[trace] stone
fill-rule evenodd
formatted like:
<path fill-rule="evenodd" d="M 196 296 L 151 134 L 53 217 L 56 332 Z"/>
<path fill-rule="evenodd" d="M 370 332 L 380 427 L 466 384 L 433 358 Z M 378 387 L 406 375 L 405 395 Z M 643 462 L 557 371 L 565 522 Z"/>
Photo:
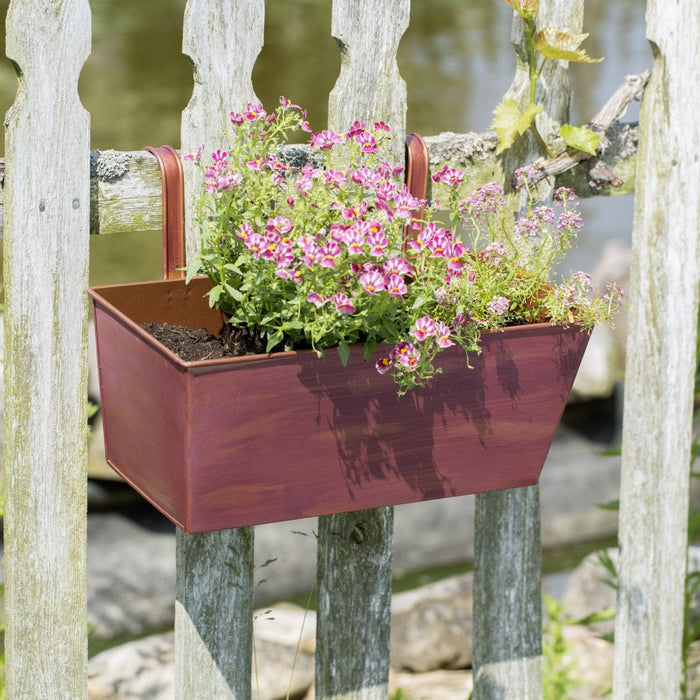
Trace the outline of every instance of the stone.
<path fill-rule="evenodd" d="M 608 583 L 614 580 L 600 562 L 600 552 L 595 552 L 588 555 L 583 561 L 570 575 L 563 597 L 562 601 L 566 608 L 567 617 L 578 619 L 616 605 L 616 588 Z M 691 545 L 688 549 L 688 572 L 695 572 L 700 571 L 700 546 Z M 596 634 L 604 634 L 612 632 L 614 627 L 614 620 L 596 622 L 589 626 Z M 617 570 L 619 563 L 619 554 L 616 548 L 604 550 Z M 700 612 L 700 588 L 695 593 L 692 607 Z"/>
<path fill-rule="evenodd" d="M 600 256 L 592 273 L 592 281 L 595 290 L 602 290 L 607 284 L 617 283 L 627 295 L 629 291 L 630 272 L 632 255 L 630 243 L 619 239 L 609 239 L 603 244 Z M 622 308 L 615 318 L 613 327 L 616 346 L 623 362 L 625 349 L 628 320 L 627 306 L 623 304 Z"/>
<path fill-rule="evenodd" d="M 607 398 L 613 395 L 616 387 L 621 382 L 621 366 L 617 346 L 610 326 L 600 323 L 592 332 L 580 366 L 573 385 L 569 401 L 573 403 L 579 403 L 598 398 Z"/>
<path fill-rule="evenodd" d="M 256 611 L 254 616 L 255 646 L 253 674 L 251 682 L 254 699 L 259 700 L 282 700 L 302 697 L 314 683 L 315 614 L 290 604 L 280 604 L 269 609 Z M 89 663 L 89 700 L 171 700 L 174 696 L 174 633 L 152 636 L 107 650 L 92 658 Z"/>
<path fill-rule="evenodd" d="M 173 626 L 174 619 L 175 557 L 175 541 L 171 526 L 164 530 L 149 529 L 144 522 L 138 523 L 122 515 L 111 513 L 88 515 L 88 619 L 93 637 L 105 639 L 123 635 L 140 635 Z"/>
<path fill-rule="evenodd" d="M 448 578 L 415 590 L 396 595 L 392 602 L 391 643 L 391 666 L 398 670 L 419 673 L 441 669 L 461 669 L 471 665 L 472 643 L 473 578 L 471 574 Z"/>
<path fill-rule="evenodd" d="M 174 696 L 174 645 L 173 632 L 162 635 L 155 635 L 110 649 L 97 655 L 90 660 L 88 666 L 88 700 L 172 700 Z"/>
<path fill-rule="evenodd" d="M 572 573 L 569 579 L 562 601 L 565 607 L 567 617 L 579 619 L 616 605 L 616 589 L 607 582 L 612 578 L 600 561 L 600 552 L 595 552 L 588 555 Z M 612 632 L 614 625 L 614 620 L 594 623 L 591 627 L 597 634 L 604 634 Z M 616 568 L 618 564 L 618 553 L 616 548 L 604 550 Z"/>
<path fill-rule="evenodd" d="M 580 681 L 580 685 L 569 694 L 569 700 L 591 700 L 604 697 L 606 690 L 610 687 L 612 682 L 614 649 L 611 643 L 600 638 L 595 631 L 588 627 L 573 625 L 564 628 L 564 642 L 572 645 L 569 653 L 564 656 L 562 662 L 565 666 L 570 663 L 575 664 L 570 673 L 571 678 Z"/>
<path fill-rule="evenodd" d="M 402 673 L 390 673 L 389 684 L 389 697 L 393 696 L 400 691 L 401 700 L 465 700 L 473 690 L 472 671 L 462 670 L 464 671 L 436 671 L 418 674 Z"/>
<path fill-rule="evenodd" d="M 316 618 L 315 612 L 307 611 L 296 605 L 281 603 L 269 609 L 257 611 L 254 617 L 255 653 L 252 685 L 254 697 L 263 700 L 285 700 L 288 693 L 291 698 L 301 697 L 313 685 L 315 668 L 314 655 L 315 648 Z"/>
<path fill-rule="evenodd" d="M 581 402 L 596 398 L 606 398 L 612 395 L 616 386 L 621 383 L 624 366 L 627 319 L 627 311 L 624 305 L 615 317 L 613 327 L 606 323 L 600 324 L 593 331 L 572 389 L 570 402 Z M 617 283 L 625 292 L 629 291 L 629 277 L 631 262 L 631 249 L 628 243 L 615 239 L 605 241 L 592 275 L 593 288 L 598 291 L 611 283 Z"/>

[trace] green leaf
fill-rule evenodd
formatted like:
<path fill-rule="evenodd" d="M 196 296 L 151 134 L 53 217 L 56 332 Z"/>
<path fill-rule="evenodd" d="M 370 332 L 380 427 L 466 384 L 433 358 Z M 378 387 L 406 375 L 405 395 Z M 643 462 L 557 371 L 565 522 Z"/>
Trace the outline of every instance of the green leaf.
<path fill-rule="evenodd" d="M 545 27 L 534 35 L 534 48 L 545 57 L 582 63 L 598 63 L 604 58 L 593 58 L 587 55 L 585 49 L 581 49 L 580 45 L 588 35 L 587 33 L 579 34 L 573 34 L 554 27 Z"/>
<path fill-rule="evenodd" d="M 208 293 L 209 299 L 209 303 L 211 307 L 215 306 L 219 299 L 223 290 L 222 285 L 215 285 Z"/>
<path fill-rule="evenodd" d="M 363 354 L 363 360 L 368 361 L 372 353 L 375 349 L 377 345 L 376 340 L 372 338 L 368 340 L 365 344 Z"/>
<path fill-rule="evenodd" d="M 537 16 L 538 10 L 538 0 L 504 0 L 512 9 L 525 19 L 531 19 Z"/>
<path fill-rule="evenodd" d="M 525 133 L 532 125 L 536 115 L 543 111 L 539 105 L 529 104 L 523 112 L 514 100 L 504 100 L 493 110 L 494 118 L 490 127 L 497 132 L 499 141 L 496 155 L 512 146 L 516 137 Z"/>
<path fill-rule="evenodd" d="M 619 511 L 620 503 L 619 498 L 605 503 L 596 504 L 598 508 L 605 509 L 603 510 Z"/>
<path fill-rule="evenodd" d="M 266 348 L 266 352 L 270 353 L 269 352 L 283 340 L 284 336 L 283 331 L 279 330 L 275 332 L 275 333 L 268 337 Z"/>
<path fill-rule="evenodd" d="M 561 127 L 559 133 L 569 147 L 588 153 L 592 155 L 596 155 L 596 150 L 601 139 L 600 135 L 588 128 L 583 126 L 574 126 L 566 124 Z"/>
<path fill-rule="evenodd" d="M 186 271 L 186 284 L 189 284 L 193 277 L 201 273 L 200 266 L 200 260 L 194 256 L 185 269 Z"/>
<path fill-rule="evenodd" d="M 583 617 L 569 621 L 569 624 L 582 625 L 589 625 L 593 623 L 610 620 L 615 618 L 616 610 L 616 606 L 609 606 Z"/>
<path fill-rule="evenodd" d="M 415 310 L 419 308 L 425 304 L 427 299 L 423 296 L 418 296 L 414 301 L 411 310 Z"/>
<path fill-rule="evenodd" d="M 240 301 L 244 298 L 240 291 L 236 289 L 227 283 L 224 286 L 229 295 L 236 301 Z"/>
<path fill-rule="evenodd" d="M 345 368 L 348 362 L 350 353 L 350 349 L 348 343 L 343 342 L 338 345 L 338 354 L 342 364 Z"/>

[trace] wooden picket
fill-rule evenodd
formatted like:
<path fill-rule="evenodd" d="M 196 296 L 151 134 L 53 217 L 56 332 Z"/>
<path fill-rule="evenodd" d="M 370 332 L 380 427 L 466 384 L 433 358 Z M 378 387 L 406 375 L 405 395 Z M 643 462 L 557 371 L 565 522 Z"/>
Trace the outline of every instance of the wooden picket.
<path fill-rule="evenodd" d="M 687 511 L 697 329 L 700 264 L 700 131 L 696 113 L 700 98 L 700 83 L 695 72 L 700 56 L 700 6 L 693 0 L 680 0 L 675 3 L 649 0 L 647 11 L 647 35 L 655 49 L 652 78 L 644 96 L 640 118 L 641 141 L 637 175 L 625 391 L 619 534 L 620 547 L 618 609 L 616 621 L 613 696 L 616 700 L 646 697 L 669 699 L 678 697 L 681 677 L 680 659 L 684 609 L 684 582 L 687 540 Z"/>
<path fill-rule="evenodd" d="M 85 429 L 88 232 L 109 233 L 132 229 L 135 221 L 159 227 L 159 170 L 150 154 L 98 153 L 91 184 L 88 117 L 77 99 L 78 76 L 91 48 L 89 0 L 12 0 L 7 19 L 7 52 L 19 68 L 20 90 L 7 119 L 7 164 L 4 189 L 5 375 L 5 541 L 7 698 L 86 698 Z M 649 35 L 656 47 L 655 78 L 645 101 L 642 124 L 644 177 L 639 177 L 629 346 L 621 504 L 620 612 L 616 630 L 615 697 L 676 697 L 686 518 L 678 504 L 687 501 L 692 378 L 698 305 L 699 131 L 693 110 L 700 98 L 697 82 L 688 81 L 699 58 L 700 11 L 695 0 L 679 0 L 673 7 L 649 0 Z M 319 604 L 316 697 L 340 700 L 376 700 L 387 697 L 393 514 L 388 508 L 322 518 L 319 524 L 318 565 Z M 539 510 L 537 487 L 477 497 L 475 560 L 475 699 L 541 697 Z M 251 528 L 198 535 L 177 534 L 176 692 L 179 699 L 250 700 L 254 532 Z M 255 100 L 250 74 L 263 44 L 265 0 L 188 0 L 183 25 L 183 48 L 193 67 L 195 89 L 182 118 L 182 150 L 219 147 L 229 112 Z M 332 32 L 340 46 L 343 67 L 329 99 L 329 126 L 343 130 L 351 120 L 384 120 L 392 126 L 397 161 L 402 155 L 407 93 L 395 62 L 399 43 L 409 24 L 410 0 L 334 0 Z M 496 161 L 492 134 L 427 139 L 433 168 L 446 163 L 467 169 L 476 186 L 495 172 L 505 174 L 535 154 L 531 144 Z M 542 120 L 565 120 L 570 99 L 565 66 L 550 61 L 539 100 L 546 108 Z M 584 0 L 540 0 L 541 22 L 580 31 Z M 519 62 L 510 96 L 518 100 L 523 92 L 522 30 L 516 17 L 512 36 Z M 196 187 L 194 168 L 185 163 L 186 200 Z M 187 247 L 196 246 L 192 211 L 186 214 Z M 629 149 L 621 148 L 626 165 L 634 161 Z"/>
<path fill-rule="evenodd" d="M 318 606 L 315 695 L 318 700 L 382 700 L 388 696 L 390 612 L 393 552 L 393 507 L 374 510 L 319 517 L 317 582 Z M 396 58 L 399 42 L 409 23 L 410 0 L 333 0 L 332 32 L 341 47 L 341 72 L 329 98 L 329 128 L 344 132 L 355 118 L 368 124 L 381 120 L 391 126 L 394 161 L 402 162 L 406 113 L 406 86 L 399 75 Z"/>
<path fill-rule="evenodd" d="M 542 697 L 542 635 L 540 505 L 538 485 L 523 488 L 477 495 L 475 507 L 474 622 L 473 659 L 475 700 L 497 700 L 504 697 L 515 697 L 532 700 Z M 544 109 L 539 118 L 542 133 L 550 133 L 552 124 L 568 122 L 570 93 L 567 67 L 558 61 L 548 63 L 544 69 L 537 101 Z M 516 15 L 513 24 L 512 38 L 517 58 L 516 75 L 506 97 L 515 100 L 523 110 L 529 101 L 529 64 L 522 19 Z M 537 21 L 538 28 L 548 26 L 564 27 L 580 33 L 583 21 L 583 0 L 541 3 Z M 530 135 L 508 152 L 503 165 L 508 178 L 521 164 L 534 162 L 543 153 Z"/>
<path fill-rule="evenodd" d="M 89 0 L 57 4 L 51 0 L 11 3 L 7 18 L 7 52 L 20 70 L 18 98 L 7 116 L 4 249 L 5 317 L 4 397 L 5 521 L 6 685 L 8 698 L 50 698 L 76 700 L 86 697 L 87 646 L 86 582 L 87 346 L 87 307 L 84 293 L 88 280 L 89 200 L 89 117 L 78 100 L 78 77 L 91 49 Z"/>
<path fill-rule="evenodd" d="M 176 549 L 177 576 L 175 633 L 176 641 L 176 700 L 249 700 L 251 696 L 252 646 L 252 606 L 254 587 L 254 528 L 241 528 L 203 534 L 187 535 L 178 529 Z M 185 8 L 183 49 L 193 67 L 195 88 L 191 99 L 183 114 L 181 134 L 183 152 L 195 152 L 203 143 L 208 152 L 224 147 L 230 111 L 244 109 L 247 103 L 256 101 L 251 79 L 253 66 L 263 44 L 264 16 L 264 0 L 240 0 L 235 3 L 222 3 L 218 0 L 190 0 Z M 197 187 L 197 170 L 193 163 L 184 163 L 185 200 L 188 205 Z M 197 235 L 192 208 L 185 206 L 186 246 L 190 252 L 196 248 Z"/>

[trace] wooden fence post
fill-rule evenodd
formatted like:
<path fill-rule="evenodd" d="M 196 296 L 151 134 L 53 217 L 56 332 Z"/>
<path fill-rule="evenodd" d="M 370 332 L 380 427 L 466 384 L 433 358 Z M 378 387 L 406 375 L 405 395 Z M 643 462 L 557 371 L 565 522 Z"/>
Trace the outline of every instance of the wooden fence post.
<path fill-rule="evenodd" d="M 653 45 L 654 63 L 651 80 L 644 94 L 640 119 L 640 143 L 637 169 L 625 390 L 619 536 L 620 553 L 613 689 L 613 698 L 679 698 L 681 641 L 683 624 L 690 453 L 697 324 L 700 241 L 700 126 L 696 115 L 700 97 L 697 67 L 700 62 L 700 5 L 693 0 L 665 3 L 660 0 L 649 0 L 647 7 L 647 36 Z"/>
<path fill-rule="evenodd" d="M 249 700 L 251 695 L 252 617 L 254 554 L 254 528 L 241 528 L 194 535 L 177 532 L 176 635 L 176 699 L 181 700 Z M 193 96 L 183 114 L 181 135 L 183 153 L 192 153 L 205 144 L 205 155 L 224 145 L 223 133 L 229 124 L 229 113 L 255 100 L 251 79 L 254 63 L 262 47 L 264 28 L 264 0 L 239 0 L 225 3 L 218 0 L 188 0 L 185 13 L 183 51 L 191 59 L 195 82 Z M 190 254 L 197 249 L 197 235 L 191 198 L 199 189 L 199 172 L 193 164 L 184 163 L 187 249 Z"/>
<path fill-rule="evenodd" d="M 5 496 L 6 502 L 5 535 L 6 685 L 8 699 L 43 698 L 78 700 L 87 696 L 86 528 L 87 408 L 87 305 L 89 218 L 89 116 L 78 99 L 78 78 L 91 47 L 91 20 L 88 0 L 13 2 L 7 15 L 7 54 L 18 68 L 19 88 L 16 100 L 7 116 L 4 253 L 5 312 L 4 403 Z"/>
<path fill-rule="evenodd" d="M 533 700 L 542 697 L 541 554 L 539 486 L 476 495 L 475 510 L 474 598 L 474 645 L 473 656 L 474 678 L 474 700 L 503 700 L 510 698 Z M 566 67 L 557 61 L 549 61 L 536 96 L 544 111 L 538 123 L 546 136 L 552 122 L 564 123 L 567 119 L 571 94 Z M 583 0 L 541 0 L 537 23 L 539 27 L 555 26 L 580 33 L 583 19 Z M 517 101 L 521 108 L 528 104 L 529 80 L 522 20 L 515 14 L 512 39 L 516 50 L 517 68 L 514 81 L 506 97 Z M 542 154 L 529 136 L 509 150 L 504 160 L 504 172 L 509 178 L 516 167 L 532 162 Z"/>
<path fill-rule="evenodd" d="M 316 698 L 339 700 L 385 700 L 388 690 L 390 619 L 393 549 L 393 507 L 323 517 L 319 519 L 318 562 L 318 600 L 316 674 Z M 340 76 L 329 98 L 329 128 L 345 132 L 356 118 L 370 125 L 377 120 L 383 120 L 392 128 L 394 162 L 403 162 L 406 101 L 406 89 L 395 62 L 398 44 L 409 23 L 410 0 L 333 0 L 332 31 L 340 46 L 342 59 Z"/>

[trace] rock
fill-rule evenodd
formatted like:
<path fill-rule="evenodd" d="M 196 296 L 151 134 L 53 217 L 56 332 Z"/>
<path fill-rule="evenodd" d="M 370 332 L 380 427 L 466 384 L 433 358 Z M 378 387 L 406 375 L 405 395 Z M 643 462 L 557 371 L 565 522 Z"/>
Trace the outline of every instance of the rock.
<path fill-rule="evenodd" d="M 472 653 L 473 578 L 470 573 L 445 579 L 409 592 L 396 595 L 392 602 L 391 645 L 391 666 L 398 670 L 420 673 L 442 669 L 458 669 L 470 666 Z"/>
<path fill-rule="evenodd" d="M 121 515 L 106 513 L 88 516 L 88 619 L 93 636 L 100 638 L 111 638 L 122 634 L 137 635 L 172 626 L 174 618 L 175 560 L 175 542 L 171 527 L 164 531 L 152 530 Z"/>
<path fill-rule="evenodd" d="M 465 700 L 471 692 L 473 687 L 471 671 L 435 671 L 428 673 L 417 674 L 401 673 L 390 673 L 389 684 L 389 695 L 392 696 L 401 690 L 401 700 Z"/>
<path fill-rule="evenodd" d="M 612 644 L 600 638 L 590 627 L 574 626 L 564 627 L 564 641 L 572 645 L 570 652 L 561 660 L 564 666 L 571 663 L 575 664 L 570 673 L 571 678 L 580 681 L 580 685 L 569 693 L 568 700 L 592 700 L 604 697 L 606 689 L 610 687 L 612 681 L 614 649 Z"/>
<path fill-rule="evenodd" d="M 579 402 L 597 398 L 605 398 L 611 396 L 616 386 L 620 383 L 624 364 L 627 322 L 627 311 L 625 305 L 616 316 L 612 327 L 607 323 L 598 325 L 593 332 L 573 386 L 570 402 Z M 614 282 L 619 284 L 625 292 L 629 292 L 629 279 L 631 260 L 631 250 L 628 244 L 619 240 L 609 240 L 603 245 L 601 255 L 592 274 L 593 285 L 596 290 L 602 290 L 606 285 Z"/>
<path fill-rule="evenodd" d="M 618 283 L 627 296 L 629 294 L 630 276 L 632 253 L 629 243 L 619 239 L 610 239 L 603 244 L 600 256 L 592 273 L 592 280 L 595 290 L 601 290 L 609 283 Z M 615 343 L 624 367 L 624 357 L 628 319 L 627 306 L 623 304 L 622 308 L 615 318 L 613 327 Z"/>
<path fill-rule="evenodd" d="M 256 660 L 252 684 L 253 697 L 263 700 L 285 700 L 288 692 L 291 698 L 301 697 L 313 685 L 315 669 L 314 660 L 316 625 L 316 616 L 314 611 L 306 611 L 298 606 L 283 603 L 266 610 L 256 612 L 254 620 L 255 656 Z"/>
<path fill-rule="evenodd" d="M 88 700 L 172 700 L 174 696 L 174 646 L 173 633 L 153 636 L 110 649 L 97 655 L 90 660 L 88 666 Z"/>
<path fill-rule="evenodd" d="M 571 574 L 562 601 L 566 608 L 567 616 L 575 619 L 584 617 L 608 607 L 614 607 L 616 603 L 616 589 L 605 581 L 611 580 L 611 576 L 601 564 L 599 558 L 601 553 L 595 552 L 586 557 L 583 561 Z M 700 546 L 689 546 L 688 551 L 688 572 L 695 572 L 700 571 Z M 614 620 L 595 623 L 589 627 L 599 635 L 613 631 Z M 617 569 L 619 560 L 619 554 L 616 548 L 605 550 L 613 564 Z M 700 613 L 700 588 L 695 593 L 692 607 Z"/>
<path fill-rule="evenodd" d="M 253 696 L 258 700 L 285 700 L 288 690 L 290 699 L 302 697 L 313 684 L 314 672 L 315 615 L 312 611 L 305 615 L 303 608 L 287 604 L 282 604 L 255 613 L 255 659 L 252 682 Z M 174 634 L 169 633 L 150 637 L 113 648 L 95 656 L 89 663 L 89 700 L 172 700 L 174 696 Z"/>
<path fill-rule="evenodd" d="M 615 340 L 611 328 L 605 324 L 599 324 L 593 331 L 574 382 L 569 400 L 572 403 L 578 403 L 597 398 L 607 398 L 613 395 L 616 387 L 621 379 L 621 365 Z"/>
<path fill-rule="evenodd" d="M 562 600 L 565 607 L 567 617 L 579 619 L 612 606 L 616 606 L 616 589 L 607 583 L 611 579 L 610 575 L 600 562 L 600 553 L 595 552 L 588 555 L 578 567 L 572 572 Z M 614 625 L 614 620 L 594 623 L 591 627 L 596 633 L 601 634 L 612 632 Z M 618 554 L 617 549 L 611 548 L 605 551 L 616 568 L 618 563 Z"/>

